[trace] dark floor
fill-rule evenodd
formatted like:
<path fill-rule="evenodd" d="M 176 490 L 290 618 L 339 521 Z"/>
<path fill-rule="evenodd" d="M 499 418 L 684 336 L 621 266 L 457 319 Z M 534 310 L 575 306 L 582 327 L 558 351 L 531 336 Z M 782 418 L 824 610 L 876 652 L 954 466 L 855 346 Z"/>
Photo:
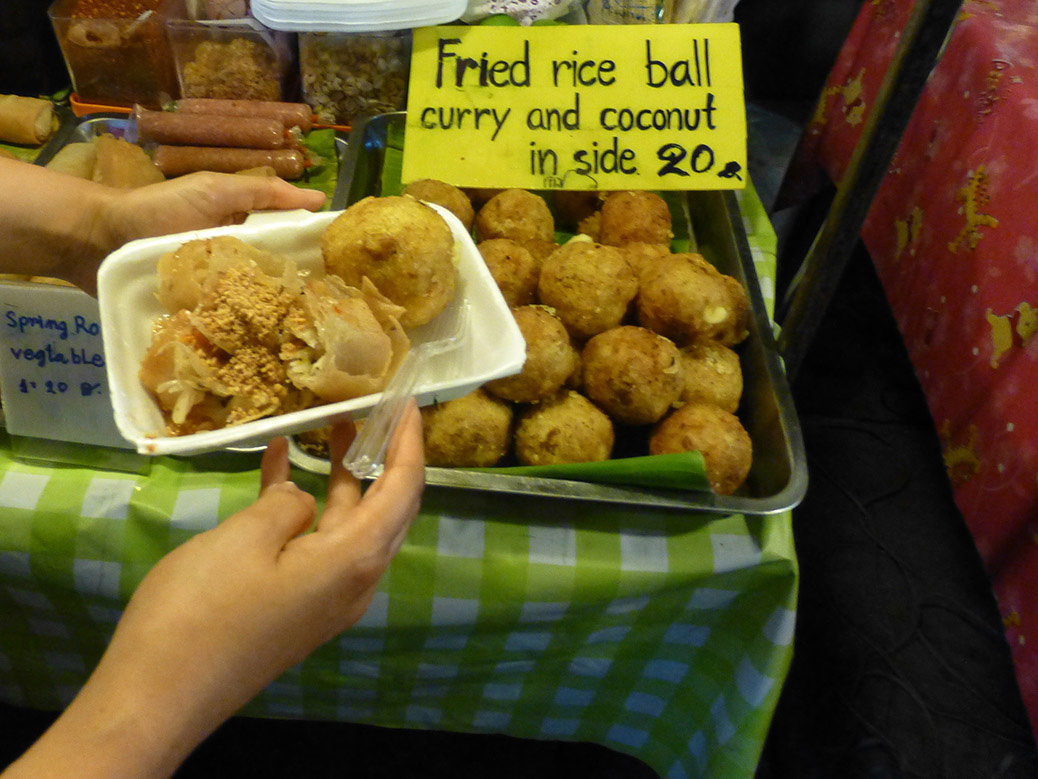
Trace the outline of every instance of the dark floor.
<path fill-rule="evenodd" d="M 859 248 L 793 388 L 807 448 L 811 483 L 804 503 L 794 512 L 794 531 L 802 575 L 794 660 L 773 724 L 758 779 L 833 777 L 1038 777 L 1038 754 L 1020 697 L 998 611 L 974 545 L 952 500 L 938 442 L 920 390 L 867 255 Z"/>

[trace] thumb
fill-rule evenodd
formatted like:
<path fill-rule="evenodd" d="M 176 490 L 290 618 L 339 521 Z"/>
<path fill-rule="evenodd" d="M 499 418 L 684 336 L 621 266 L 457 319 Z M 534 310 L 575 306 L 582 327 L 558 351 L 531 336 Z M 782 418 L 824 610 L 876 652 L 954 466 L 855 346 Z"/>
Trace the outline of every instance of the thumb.
<path fill-rule="evenodd" d="M 275 556 L 291 540 L 311 527 L 316 516 L 316 502 L 312 495 L 302 490 L 291 482 L 281 482 L 266 487 L 261 495 L 253 504 L 231 516 L 218 527 L 218 531 L 238 535 L 237 541 L 242 547 L 251 546 L 272 551 Z"/>

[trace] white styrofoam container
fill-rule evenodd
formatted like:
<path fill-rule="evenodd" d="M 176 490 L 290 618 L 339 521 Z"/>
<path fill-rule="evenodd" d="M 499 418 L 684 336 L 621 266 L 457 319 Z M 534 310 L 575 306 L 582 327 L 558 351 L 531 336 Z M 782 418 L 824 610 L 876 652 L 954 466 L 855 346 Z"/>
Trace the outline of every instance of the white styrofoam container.
<path fill-rule="evenodd" d="M 324 274 L 319 237 L 340 212 L 293 211 L 253 215 L 244 224 L 132 241 L 107 257 L 98 273 L 98 299 L 110 394 L 118 430 L 142 454 L 194 454 L 228 448 L 265 445 L 271 438 L 325 426 L 348 415 L 362 419 L 381 397 L 379 393 L 223 428 L 184 436 L 165 436 L 163 418 L 157 403 L 137 378 L 141 360 L 150 342 L 153 322 L 165 313 L 157 298 L 157 263 L 160 257 L 190 240 L 228 234 L 296 262 L 300 270 L 308 270 L 316 277 Z M 468 305 L 467 326 L 459 337 L 459 349 L 430 357 L 419 377 L 415 395 L 421 406 L 462 396 L 493 379 L 519 373 L 525 360 L 525 342 L 505 301 L 465 227 L 447 210 L 430 203 L 448 222 L 459 248 L 457 293 L 451 306 Z M 423 342 L 434 323 L 408 331 L 413 347 Z"/>

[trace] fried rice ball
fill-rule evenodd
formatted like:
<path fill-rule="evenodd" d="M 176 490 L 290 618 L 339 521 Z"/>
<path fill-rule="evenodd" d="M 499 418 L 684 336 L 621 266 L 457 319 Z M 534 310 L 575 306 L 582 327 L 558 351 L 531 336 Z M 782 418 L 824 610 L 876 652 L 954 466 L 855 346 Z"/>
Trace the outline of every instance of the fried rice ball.
<path fill-rule="evenodd" d="M 517 458 L 522 465 L 547 465 L 604 461 L 610 458 L 615 438 L 613 424 L 609 417 L 584 396 L 577 392 L 564 390 L 557 395 L 525 410 L 520 414 L 515 433 L 515 449 Z"/>
<path fill-rule="evenodd" d="M 747 335 L 748 300 L 742 285 L 734 278 L 721 273 L 701 256 L 693 253 L 662 255 L 646 264 L 641 273 L 637 304 L 640 323 L 682 345 L 690 343 L 698 338 L 710 338 L 728 346 L 741 342 Z"/>
<path fill-rule="evenodd" d="M 627 315 L 638 291 L 638 277 L 620 249 L 584 240 L 574 240 L 560 247 L 544 261 L 538 284 L 538 295 L 541 302 L 554 308 L 570 333 L 576 338 L 583 340 L 621 324 Z"/>
<path fill-rule="evenodd" d="M 461 189 L 469 198 L 476 212 L 487 202 L 493 197 L 504 190 L 497 188 L 477 188 L 467 187 Z"/>
<path fill-rule="evenodd" d="M 578 223 L 576 231 L 578 235 L 585 235 L 595 242 L 600 242 L 601 212 L 599 211 L 593 213 L 582 219 Z"/>
<path fill-rule="evenodd" d="M 522 369 L 518 374 L 490 381 L 485 386 L 489 392 L 504 400 L 526 403 L 533 403 L 553 395 L 561 388 L 574 371 L 578 359 L 578 355 L 562 322 L 551 309 L 541 305 L 529 305 L 512 309 L 513 315 L 526 343 L 526 358 Z"/>
<path fill-rule="evenodd" d="M 640 278 L 644 270 L 649 267 L 652 261 L 660 257 L 668 255 L 672 252 L 669 244 L 654 244 L 642 242 L 631 242 L 619 247 L 633 268 Z"/>
<path fill-rule="evenodd" d="M 479 388 L 459 398 L 421 408 L 426 461 L 429 465 L 445 467 L 490 467 L 496 465 L 509 451 L 512 437 L 513 410 L 509 404 Z"/>
<path fill-rule="evenodd" d="M 573 229 L 583 220 L 598 212 L 607 194 L 596 190 L 559 190 L 554 192 L 552 202 L 557 222 L 561 225 Z"/>
<path fill-rule="evenodd" d="M 618 246 L 635 242 L 669 245 L 673 237 L 671 213 L 665 200 L 657 193 L 646 191 L 623 191 L 612 193 L 602 202 L 598 240 L 604 244 Z"/>
<path fill-rule="evenodd" d="M 752 441 L 738 418 L 733 414 L 711 404 L 690 403 L 682 406 L 668 415 L 656 426 L 650 438 L 649 451 L 654 455 L 698 450 L 703 456 L 708 480 L 716 494 L 730 495 L 744 483 L 752 464 Z"/>
<path fill-rule="evenodd" d="M 582 391 L 584 386 L 583 377 L 583 359 L 581 350 L 575 350 L 576 356 L 575 365 L 574 369 L 563 385 L 565 388 L 579 391 Z"/>
<path fill-rule="evenodd" d="M 427 323 L 444 310 L 454 297 L 456 288 L 455 245 L 452 233 L 444 219 L 432 208 L 409 196 L 372 197 L 362 199 L 348 208 L 327 227 L 322 235 L 321 246 L 326 272 L 340 276 L 348 285 L 360 288 L 362 277 L 368 277 L 381 293 L 406 310 L 399 322 L 405 329 Z"/>
<path fill-rule="evenodd" d="M 733 414 L 738 408 L 743 388 L 743 379 L 739 357 L 735 351 L 715 341 L 706 339 L 696 341 L 681 349 L 684 384 L 680 400 L 687 403 L 712 403 Z"/>
<path fill-rule="evenodd" d="M 411 196 L 419 200 L 433 203 L 442 206 L 458 217 L 467 230 L 471 231 L 475 217 L 475 213 L 469 197 L 459 188 L 449 183 L 434 179 L 420 179 L 406 185 L 403 189 L 401 194 Z"/>
<path fill-rule="evenodd" d="M 559 247 L 552 239 L 552 241 L 541 239 L 523 239 L 518 242 L 531 253 L 534 257 L 538 261 L 539 265 Z"/>
<path fill-rule="evenodd" d="M 477 247 L 509 307 L 515 307 L 533 304 L 536 300 L 537 285 L 542 264 L 523 244 L 507 238 L 494 238 L 480 242 Z"/>
<path fill-rule="evenodd" d="M 523 189 L 507 189 L 494 196 L 483 205 L 476 214 L 475 225 L 480 240 L 491 238 L 511 238 L 520 241 L 534 239 L 554 241 L 555 235 L 554 218 L 545 199 L 538 195 Z"/>
<path fill-rule="evenodd" d="M 634 326 L 622 326 L 605 331 L 591 338 L 582 350 L 584 390 L 588 397 L 616 421 L 629 425 L 643 425 L 657 422 L 677 402 L 683 387 L 680 352 L 675 344 L 668 339 L 645 328 Z"/>

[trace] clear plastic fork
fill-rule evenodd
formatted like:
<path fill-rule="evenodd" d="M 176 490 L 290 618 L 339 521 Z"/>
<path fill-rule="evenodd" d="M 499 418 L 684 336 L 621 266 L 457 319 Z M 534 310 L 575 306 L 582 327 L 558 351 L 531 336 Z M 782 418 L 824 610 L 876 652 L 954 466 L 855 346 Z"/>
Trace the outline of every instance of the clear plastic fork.
<path fill-rule="evenodd" d="M 408 351 L 383 391 L 380 399 L 365 420 L 344 457 L 344 464 L 356 478 L 375 477 L 381 475 L 389 442 L 425 366 L 431 357 L 449 352 L 460 347 L 469 319 L 469 305 L 463 301 L 446 310 L 425 327 L 425 340 Z"/>

